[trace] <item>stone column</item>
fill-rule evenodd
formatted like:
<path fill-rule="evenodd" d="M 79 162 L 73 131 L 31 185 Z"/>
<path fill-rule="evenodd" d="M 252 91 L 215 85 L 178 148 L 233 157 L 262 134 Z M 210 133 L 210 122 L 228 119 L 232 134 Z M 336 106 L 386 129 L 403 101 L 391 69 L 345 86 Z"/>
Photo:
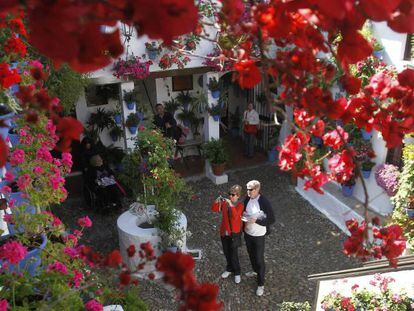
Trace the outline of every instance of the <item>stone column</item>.
<path fill-rule="evenodd" d="M 219 139 L 220 137 L 219 128 L 220 130 L 220 123 L 214 120 L 210 114 L 206 112 L 204 116 L 204 139 L 206 142 L 212 139 Z M 218 81 L 221 75 L 221 74 L 213 72 L 209 72 L 204 75 L 203 84 L 203 90 L 207 96 L 208 103 L 209 107 L 213 106 L 213 105 L 217 104 L 218 99 L 214 99 L 211 94 L 207 86 L 209 79 L 215 77 Z M 205 173 L 208 178 L 217 185 L 229 182 L 228 181 L 228 175 L 226 174 L 219 176 L 214 175 L 209 161 L 206 160 L 205 165 Z"/>

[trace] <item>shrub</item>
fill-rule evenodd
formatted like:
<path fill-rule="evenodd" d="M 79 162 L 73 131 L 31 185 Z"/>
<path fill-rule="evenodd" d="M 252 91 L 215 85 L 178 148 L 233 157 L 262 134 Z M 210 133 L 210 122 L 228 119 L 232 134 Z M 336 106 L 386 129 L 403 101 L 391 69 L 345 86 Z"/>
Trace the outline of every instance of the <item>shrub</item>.
<path fill-rule="evenodd" d="M 307 302 L 282 302 L 279 306 L 279 311 L 310 311 L 311 309 L 309 302 L 305 301 Z"/>
<path fill-rule="evenodd" d="M 125 125 L 128 127 L 133 127 L 138 126 L 138 125 L 140 121 L 139 117 L 135 114 L 137 113 L 133 113 L 129 114 L 126 120 Z"/>
<path fill-rule="evenodd" d="M 375 178 L 378 185 L 385 190 L 390 197 L 394 196 L 396 193 L 398 186 L 398 180 L 400 173 L 398 169 L 399 168 L 394 165 L 390 164 L 384 164 L 386 163 L 379 165 L 375 171 Z"/>
<path fill-rule="evenodd" d="M 218 164 L 226 163 L 227 162 L 229 157 L 228 152 L 224 144 L 224 141 L 220 139 L 216 140 L 213 138 L 212 140 L 204 144 L 203 148 L 205 156 L 211 163 Z"/>

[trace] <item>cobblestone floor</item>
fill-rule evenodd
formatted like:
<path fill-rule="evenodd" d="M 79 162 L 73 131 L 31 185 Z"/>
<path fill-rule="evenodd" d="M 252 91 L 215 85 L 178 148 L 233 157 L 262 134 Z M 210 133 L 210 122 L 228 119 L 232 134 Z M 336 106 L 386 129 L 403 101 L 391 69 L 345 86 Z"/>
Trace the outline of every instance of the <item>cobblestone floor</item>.
<path fill-rule="evenodd" d="M 342 241 L 346 237 L 333 224 L 298 195 L 289 181 L 289 176 L 281 173 L 274 167 L 266 165 L 229 173 L 229 184 L 216 186 L 206 178 L 188 183 L 198 197 L 195 201 L 184 204 L 181 208 L 188 218 L 188 229 L 193 233 L 187 243 L 189 248 L 202 248 L 202 259 L 196 262 L 196 275 L 201 282 L 214 282 L 220 285 L 220 299 L 225 303 L 225 310 L 278 310 L 277 305 L 283 301 L 308 301 L 312 303 L 315 295 L 316 283 L 307 280 L 307 276 L 311 274 L 360 266 L 359 262 L 347 258 L 341 252 Z M 234 284 L 233 277 L 223 280 L 219 277 L 225 268 L 225 260 L 222 252 L 218 229 L 221 216 L 210 212 L 210 204 L 217 196 L 219 192 L 227 193 L 229 186 L 235 184 L 245 185 L 250 179 L 256 179 L 262 182 L 262 192 L 272 203 L 276 219 L 271 235 L 267 237 L 265 254 L 266 266 L 266 278 L 265 293 L 263 297 L 255 297 L 255 280 L 242 276 L 241 284 Z M 56 211 L 68 224 L 74 223 L 79 216 L 89 214 L 95 224 L 85 236 L 86 242 L 104 252 L 118 247 L 118 238 L 116 228 L 116 218 L 122 211 L 115 211 L 110 215 L 103 216 L 86 211 L 81 206 L 79 199 L 70 199 L 66 207 Z M 177 304 L 174 300 L 174 293 L 160 282 L 141 281 L 141 294 L 151 307 L 151 310 L 176 310 Z M 250 271 L 250 264 L 244 245 L 240 250 L 240 259 L 243 273 Z"/>

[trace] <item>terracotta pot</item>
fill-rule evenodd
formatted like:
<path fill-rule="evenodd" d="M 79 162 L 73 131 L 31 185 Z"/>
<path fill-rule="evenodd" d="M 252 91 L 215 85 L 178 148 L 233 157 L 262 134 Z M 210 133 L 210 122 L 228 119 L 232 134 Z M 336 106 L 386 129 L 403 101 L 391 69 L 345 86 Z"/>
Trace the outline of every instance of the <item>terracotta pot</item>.
<path fill-rule="evenodd" d="M 211 163 L 212 169 L 214 175 L 219 176 L 223 175 L 225 168 L 225 163 L 217 164 Z"/>

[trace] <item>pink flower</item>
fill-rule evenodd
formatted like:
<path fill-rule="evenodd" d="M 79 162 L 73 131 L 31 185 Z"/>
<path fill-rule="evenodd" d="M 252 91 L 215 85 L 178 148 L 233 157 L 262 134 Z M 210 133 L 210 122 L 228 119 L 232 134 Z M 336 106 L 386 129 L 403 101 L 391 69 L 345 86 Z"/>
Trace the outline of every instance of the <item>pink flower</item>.
<path fill-rule="evenodd" d="M 54 271 L 58 272 L 64 275 L 66 275 L 68 272 L 67 267 L 62 263 L 58 261 L 56 261 L 52 264 L 51 264 L 47 267 L 47 271 L 49 272 Z"/>
<path fill-rule="evenodd" d="M 53 162 L 53 158 L 49 151 L 46 147 L 42 146 L 44 147 L 39 148 L 37 152 L 37 157 L 36 155 L 37 160 L 43 160 L 49 163 L 51 163 Z"/>
<path fill-rule="evenodd" d="M 15 166 L 20 164 L 24 162 L 25 153 L 24 151 L 20 149 L 16 149 L 11 155 L 10 161 L 11 165 Z"/>
<path fill-rule="evenodd" d="M 72 278 L 73 286 L 75 287 L 79 287 L 83 278 L 83 274 L 79 271 L 78 270 L 74 270 L 74 276 Z"/>
<path fill-rule="evenodd" d="M 53 189 L 54 190 L 55 190 L 59 189 L 60 185 L 63 185 L 65 181 L 65 179 L 60 176 L 56 175 L 55 175 L 51 177 L 50 177 L 49 181 Z"/>
<path fill-rule="evenodd" d="M 7 242 L 3 245 L 0 248 L 0 258 L 8 261 L 13 264 L 17 264 L 18 263 L 26 256 L 27 252 L 27 248 L 23 246 L 23 245 L 16 241 L 12 240 Z"/>
<path fill-rule="evenodd" d="M 0 311 L 7 311 L 9 304 L 8 306 L 8 301 L 4 299 L 0 300 Z"/>
<path fill-rule="evenodd" d="M 88 216 L 84 216 L 86 217 L 79 218 L 78 221 L 79 226 L 88 228 L 92 226 L 92 222 Z"/>
<path fill-rule="evenodd" d="M 88 311 L 102 311 L 104 306 L 97 301 L 93 299 L 91 300 L 89 300 L 85 305 L 85 309 Z"/>
<path fill-rule="evenodd" d="M 49 119 L 45 128 L 47 132 L 48 131 L 51 135 L 55 134 L 56 130 L 56 126 L 53 124 L 52 120 Z"/>
<path fill-rule="evenodd" d="M 21 176 L 20 176 L 17 182 L 18 187 L 22 190 L 26 189 L 31 182 L 32 181 L 30 175 L 26 174 L 25 174 Z"/>
<path fill-rule="evenodd" d="M 25 129 L 19 129 L 18 134 L 19 132 L 19 136 L 23 136 L 23 137 L 27 135 L 27 133 Z"/>
<path fill-rule="evenodd" d="M 78 256 L 79 255 L 77 250 L 74 248 L 70 247 L 66 247 L 65 249 L 64 247 L 64 253 L 68 255 L 72 258 L 74 258 Z"/>
<path fill-rule="evenodd" d="M 6 193 L 10 193 L 12 189 L 8 186 L 4 186 L 1 188 L 1 192 Z"/>
<path fill-rule="evenodd" d="M 4 221 L 9 223 L 13 223 L 13 215 L 11 214 L 5 214 L 3 217 L 3 219 Z"/>
<path fill-rule="evenodd" d="M 70 166 L 71 168 L 73 163 L 72 160 L 72 155 L 69 153 L 66 152 L 62 153 L 62 164 L 70 168 Z"/>
<path fill-rule="evenodd" d="M 29 64 L 32 68 L 33 67 L 40 69 L 43 69 L 43 64 L 38 60 L 31 60 L 30 62 L 29 60 Z"/>
<path fill-rule="evenodd" d="M 12 172 L 11 171 L 7 171 L 5 174 L 5 175 L 4 179 L 8 182 L 13 182 L 14 180 L 14 176 Z"/>
<path fill-rule="evenodd" d="M 43 169 L 42 167 L 36 166 L 33 170 L 33 172 L 37 175 L 42 174 L 44 170 Z"/>

